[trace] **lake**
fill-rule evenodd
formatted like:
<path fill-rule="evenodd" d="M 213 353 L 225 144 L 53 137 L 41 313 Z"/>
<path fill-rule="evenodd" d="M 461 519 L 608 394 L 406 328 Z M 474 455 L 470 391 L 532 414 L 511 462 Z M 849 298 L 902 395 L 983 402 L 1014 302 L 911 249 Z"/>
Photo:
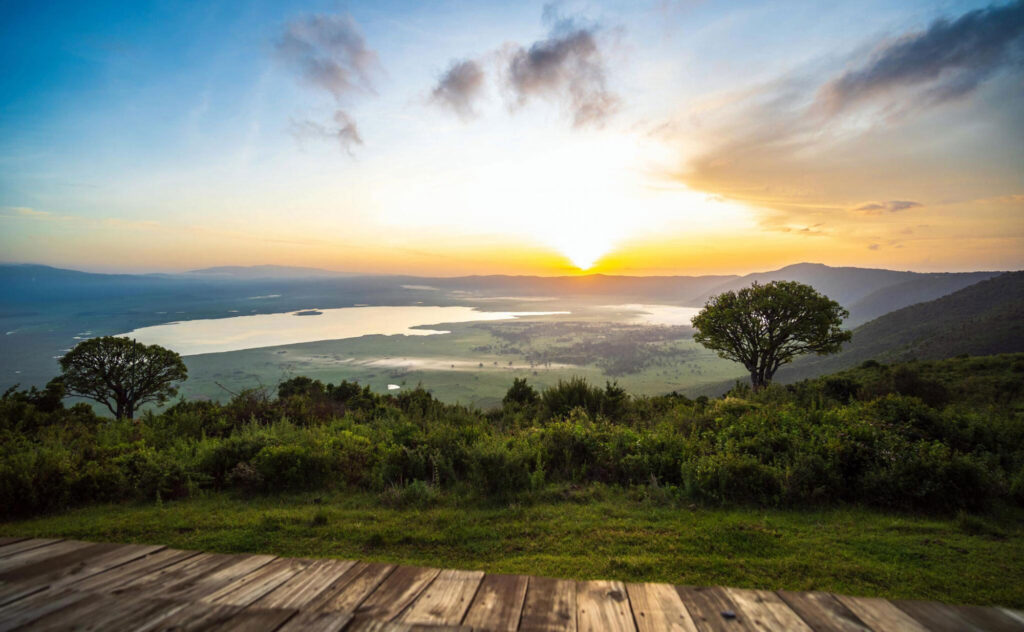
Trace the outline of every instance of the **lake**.
<path fill-rule="evenodd" d="M 329 309 L 313 309 L 297 312 L 238 316 L 225 318 L 182 321 L 140 328 L 120 335 L 132 338 L 145 344 L 158 344 L 185 356 L 318 341 L 352 338 L 368 335 L 395 335 L 422 336 L 450 333 L 444 330 L 421 327 L 446 323 L 507 320 L 523 316 L 538 316 L 570 313 L 557 311 L 537 312 L 487 312 L 460 306 L 373 306 Z"/>
<path fill-rule="evenodd" d="M 604 306 L 605 308 L 625 312 L 636 312 L 629 320 L 634 323 L 651 325 L 690 326 L 693 317 L 701 311 L 701 307 L 690 307 L 656 304 L 620 304 Z"/>

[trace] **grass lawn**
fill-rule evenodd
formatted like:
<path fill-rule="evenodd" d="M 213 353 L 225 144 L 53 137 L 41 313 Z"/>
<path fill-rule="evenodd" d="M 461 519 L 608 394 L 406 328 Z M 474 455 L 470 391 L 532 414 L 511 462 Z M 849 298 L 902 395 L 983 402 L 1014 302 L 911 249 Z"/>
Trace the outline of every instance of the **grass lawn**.
<path fill-rule="evenodd" d="M 362 493 L 327 493 L 316 503 L 312 494 L 294 494 L 246 499 L 220 494 L 168 503 L 100 505 L 25 521 L 0 523 L 0 535 L 75 538 L 100 541 L 151 543 L 226 553 L 255 552 L 292 556 L 331 557 L 584 579 L 596 578 L 794 590 L 825 590 L 855 595 L 938 600 L 951 603 L 1024 607 L 1024 511 L 1010 508 L 986 517 L 939 518 L 895 514 L 863 509 L 770 510 L 657 507 L 635 499 L 630 493 L 600 487 L 547 494 L 550 499 L 521 505 L 483 506 L 444 496 L 437 505 L 424 509 L 383 507 L 377 495 Z"/>

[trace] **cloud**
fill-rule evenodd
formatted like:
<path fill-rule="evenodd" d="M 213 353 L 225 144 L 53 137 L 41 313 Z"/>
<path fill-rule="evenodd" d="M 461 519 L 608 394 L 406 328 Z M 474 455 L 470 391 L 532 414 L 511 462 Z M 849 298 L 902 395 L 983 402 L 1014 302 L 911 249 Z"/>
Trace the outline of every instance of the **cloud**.
<path fill-rule="evenodd" d="M 876 214 L 884 211 L 893 212 L 897 212 L 914 208 L 922 207 L 923 205 L 919 202 L 903 200 L 893 200 L 885 202 L 876 202 L 866 203 L 854 208 L 854 211 L 870 214 Z"/>
<path fill-rule="evenodd" d="M 363 141 L 360 135 L 356 124 L 347 113 L 340 109 L 334 113 L 334 126 L 326 126 L 310 120 L 292 121 L 291 133 L 299 139 L 312 138 L 323 138 L 336 140 L 344 151 L 350 155 L 353 155 L 352 149 L 353 145 L 362 145 Z"/>
<path fill-rule="evenodd" d="M 1018 184 L 1017 173 L 1005 168 L 1024 156 L 1016 139 L 1022 121 L 1018 104 L 1024 93 L 1021 78 L 1024 36 L 1019 25 L 1023 2 L 971 12 L 932 24 L 874 48 L 874 55 L 857 54 L 856 61 L 839 61 L 830 56 L 814 60 L 766 82 L 695 101 L 670 120 L 651 123 L 651 136 L 677 145 L 681 162 L 667 170 L 667 176 L 707 195 L 715 195 L 753 206 L 760 225 L 771 231 L 825 222 L 831 235 L 865 237 L 868 226 L 899 225 L 898 214 L 927 204 L 933 213 L 951 214 L 944 201 L 980 199 L 1011 192 Z M 977 87 L 963 93 L 956 107 L 939 107 L 954 85 L 972 84 Z M 932 56 L 921 51 L 936 46 Z"/>
<path fill-rule="evenodd" d="M 453 61 L 448 69 L 441 77 L 431 94 L 431 100 L 438 105 L 450 108 L 463 119 L 471 118 L 476 114 L 473 106 L 475 101 L 482 93 L 485 81 L 485 75 L 480 63 L 472 59 Z"/>
<path fill-rule="evenodd" d="M 1019 47 L 1024 31 L 1024 2 L 1018 1 L 1004 5 L 969 11 L 953 21 L 942 19 L 935 21 L 924 31 L 908 34 L 878 49 L 865 65 L 843 73 L 822 87 L 820 98 L 827 110 L 834 113 L 852 104 L 895 89 L 928 84 L 920 102 L 936 103 L 964 96 L 1007 64 L 1020 64 Z"/>
<path fill-rule="evenodd" d="M 358 26 L 351 16 L 318 14 L 304 17 L 288 24 L 276 47 L 278 55 L 301 75 L 306 84 L 330 95 L 338 106 L 333 116 L 333 125 L 329 126 L 313 121 L 303 121 L 293 125 L 293 132 L 298 136 L 319 136 L 337 139 L 345 151 L 350 154 L 353 145 L 363 143 L 353 118 L 341 106 L 361 94 L 376 94 L 373 79 L 379 67 L 377 54 L 368 47 Z"/>
<path fill-rule="evenodd" d="M 562 103 L 570 113 L 575 127 L 600 126 L 619 108 L 620 98 L 608 89 L 605 64 L 597 37 L 597 27 L 584 27 L 569 19 L 553 17 L 550 7 L 545 7 L 545 19 L 555 22 L 547 39 L 536 41 L 527 48 L 514 46 L 508 52 L 504 81 L 516 105 L 524 105 L 532 99 L 539 97 Z"/>
<path fill-rule="evenodd" d="M 38 210 L 28 207 L 21 207 L 5 206 L 4 210 L 9 211 L 18 216 L 27 217 L 39 217 L 39 218 L 51 216 L 51 212 Z"/>

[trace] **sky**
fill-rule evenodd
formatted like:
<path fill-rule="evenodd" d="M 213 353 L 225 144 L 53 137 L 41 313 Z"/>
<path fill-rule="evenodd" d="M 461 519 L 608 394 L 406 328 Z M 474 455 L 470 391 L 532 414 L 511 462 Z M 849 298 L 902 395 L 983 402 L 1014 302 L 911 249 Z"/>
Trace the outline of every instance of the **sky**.
<path fill-rule="evenodd" d="M 562 2 L 271 2 L 136 2 L 0 3 L 0 259 L 96 271 L 173 272 L 222 265 L 299 265 L 355 273 L 395 273 L 442 276 L 470 274 L 729 274 L 771 269 L 802 261 L 926 271 L 1024 268 L 1024 2 L 917 1 L 781 2 L 689 0 Z"/>

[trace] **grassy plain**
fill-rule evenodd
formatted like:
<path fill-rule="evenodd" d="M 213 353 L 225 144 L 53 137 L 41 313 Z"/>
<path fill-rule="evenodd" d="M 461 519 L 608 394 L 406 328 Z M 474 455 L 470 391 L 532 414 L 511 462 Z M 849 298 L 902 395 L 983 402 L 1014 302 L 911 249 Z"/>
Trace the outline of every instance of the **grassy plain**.
<path fill-rule="evenodd" d="M 331 383 L 349 379 L 371 387 L 378 392 L 387 392 L 388 384 L 413 387 L 420 383 L 442 401 L 488 407 L 497 405 L 515 377 L 525 377 L 538 389 L 556 384 L 558 380 L 579 375 L 600 386 L 607 380 L 616 380 L 631 393 L 650 395 L 674 391 L 691 392 L 699 387 L 743 377 L 742 367 L 719 358 L 687 338 L 656 344 L 692 353 L 627 375 L 610 376 L 594 363 L 566 367 L 556 364 L 531 366 L 522 354 L 498 353 L 494 348 L 502 342 L 491 330 L 510 326 L 509 321 L 482 325 L 474 323 L 448 324 L 436 327 L 452 333 L 428 336 L 371 336 L 185 357 L 190 377 L 180 390 L 185 398 L 229 399 L 230 392 L 264 385 L 273 388 L 282 380 L 301 375 Z M 534 338 L 532 345 L 536 350 L 580 340 L 579 334 L 565 333 Z M 538 322 L 606 322 L 609 329 L 620 323 L 563 316 L 529 319 Z"/>
<path fill-rule="evenodd" d="M 230 553 L 255 552 L 294 556 L 332 557 L 585 579 L 595 578 L 799 590 L 824 590 L 856 595 L 938 600 L 983 605 L 1024 606 L 1024 512 L 1016 508 L 984 517 L 966 516 L 944 518 L 897 514 L 858 508 L 795 510 L 706 508 L 664 505 L 650 501 L 650 490 L 619 491 L 597 486 L 549 489 L 523 505 L 481 505 L 446 495 L 428 508 L 385 507 L 378 495 L 369 493 L 294 494 L 243 499 L 222 493 L 167 503 L 97 505 L 54 516 L 0 524 L 0 534 L 162 544 L 178 547 Z"/>

